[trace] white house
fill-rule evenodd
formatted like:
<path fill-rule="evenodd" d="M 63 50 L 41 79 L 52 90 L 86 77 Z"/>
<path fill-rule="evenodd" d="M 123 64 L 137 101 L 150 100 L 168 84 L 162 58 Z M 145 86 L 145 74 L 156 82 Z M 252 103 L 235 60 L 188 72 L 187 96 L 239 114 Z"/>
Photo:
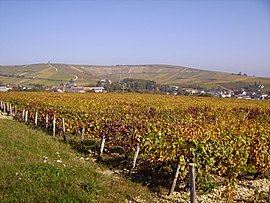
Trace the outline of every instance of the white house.
<path fill-rule="evenodd" d="M 221 97 L 224 98 L 230 98 L 232 96 L 231 93 L 221 93 Z"/>
<path fill-rule="evenodd" d="M 0 92 L 7 92 L 8 90 L 9 89 L 5 86 L 0 86 Z"/>
<path fill-rule="evenodd" d="M 105 90 L 105 88 L 103 87 L 91 87 L 89 88 L 91 92 L 92 91 L 93 91 L 97 93 L 100 92 L 104 92 Z"/>

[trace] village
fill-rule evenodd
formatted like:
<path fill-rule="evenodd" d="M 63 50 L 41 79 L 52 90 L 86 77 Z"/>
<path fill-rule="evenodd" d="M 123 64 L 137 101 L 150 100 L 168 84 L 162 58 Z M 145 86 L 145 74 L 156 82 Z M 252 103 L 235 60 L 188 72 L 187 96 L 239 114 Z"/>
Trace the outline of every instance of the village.
<path fill-rule="evenodd" d="M 197 87 L 181 87 L 177 85 L 163 85 L 157 84 L 153 81 L 148 80 L 132 79 L 126 79 L 122 81 L 113 82 L 108 79 L 101 79 L 93 86 L 79 86 L 71 79 L 67 84 L 63 84 L 56 86 L 45 86 L 38 84 L 25 85 L 9 84 L 0 84 L 0 92 L 17 91 L 39 91 L 58 92 L 62 93 L 67 92 L 80 93 L 93 92 L 97 93 L 118 92 L 133 92 L 144 93 L 165 94 L 169 95 L 202 96 L 207 97 L 230 98 L 246 99 L 261 100 L 270 100 L 270 95 L 266 93 L 262 93 L 263 91 L 264 85 L 260 83 L 256 83 L 249 86 L 249 88 L 242 88 L 231 90 L 226 88 L 212 89 L 208 89 Z"/>

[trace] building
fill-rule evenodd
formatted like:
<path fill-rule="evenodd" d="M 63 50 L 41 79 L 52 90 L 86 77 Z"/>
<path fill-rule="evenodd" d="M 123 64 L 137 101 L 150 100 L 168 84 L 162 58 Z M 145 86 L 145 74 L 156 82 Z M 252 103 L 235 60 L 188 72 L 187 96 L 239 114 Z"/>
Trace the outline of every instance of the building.
<path fill-rule="evenodd" d="M 5 86 L 0 86 L 0 92 L 7 92 L 8 90 L 9 89 Z"/>
<path fill-rule="evenodd" d="M 89 90 L 97 93 L 104 92 L 105 92 L 105 88 L 103 87 L 90 87 Z"/>

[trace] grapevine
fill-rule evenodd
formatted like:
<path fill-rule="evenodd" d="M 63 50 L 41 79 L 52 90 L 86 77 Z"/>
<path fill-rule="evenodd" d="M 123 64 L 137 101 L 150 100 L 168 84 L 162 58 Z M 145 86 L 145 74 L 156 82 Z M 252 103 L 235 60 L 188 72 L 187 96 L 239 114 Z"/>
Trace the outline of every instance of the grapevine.
<path fill-rule="evenodd" d="M 138 142 L 141 148 L 139 159 L 152 163 L 174 164 L 181 163 L 180 176 L 183 180 L 187 178 L 188 162 L 195 161 L 197 173 L 197 185 L 201 184 L 208 179 L 209 174 L 216 174 L 227 178 L 228 187 L 233 188 L 237 181 L 237 177 L 252 173 L 262 173 L 270 169 L 270 101 L 249 101 L 229 99 L 183 97 L 177 97 L 161 95 L 117 94 L 91 94 L 29 93 L 0 93 L 0 100 L 10 103 L 17 108 L 19 114 L 25 109 L 29 110 L 29 120 L 33 121 L 37 110 L 39 115 L 39 123 L 45 127 L 45 118 L 48 114 L 50 124 L 55 114 L 57 131 L 62 131 L 61 119 L 65 117 L 65 127 L 67 132 L 76 135 L 85 127 L 85 137 L 98 140 L 103 132 L 106 136 L 106 146 L 121 146 L 127 153 L 135 151 Z"/>

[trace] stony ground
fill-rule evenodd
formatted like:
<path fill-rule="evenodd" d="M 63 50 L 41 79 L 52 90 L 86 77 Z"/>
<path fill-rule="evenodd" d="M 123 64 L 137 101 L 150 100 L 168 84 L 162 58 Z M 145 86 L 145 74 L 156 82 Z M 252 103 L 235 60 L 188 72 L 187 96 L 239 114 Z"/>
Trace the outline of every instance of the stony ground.
<path fill-rule="evenodd" d="M 239 183 L 235 191 L 235 195 L 234 202 L 242 203 L 243 202 L 267 202 L 266 198 L 269 190 L 270 184 L 270 180 L 265 178 L 261 179 L 255 180 L 249 180 L 239 181 Z M 197 202 L 200 203 L 226 203 L 227 199 L 224 195 L 226 188 L 225 186 L 221 186 L 215 189 L 211 193 L 202 195 L 197 195 Z M 175 192 L 171 197 L 167 197 L 166 199 L 177 202 L 188 202 L 189 198 L 189 193 L 185 192 Z"/>

